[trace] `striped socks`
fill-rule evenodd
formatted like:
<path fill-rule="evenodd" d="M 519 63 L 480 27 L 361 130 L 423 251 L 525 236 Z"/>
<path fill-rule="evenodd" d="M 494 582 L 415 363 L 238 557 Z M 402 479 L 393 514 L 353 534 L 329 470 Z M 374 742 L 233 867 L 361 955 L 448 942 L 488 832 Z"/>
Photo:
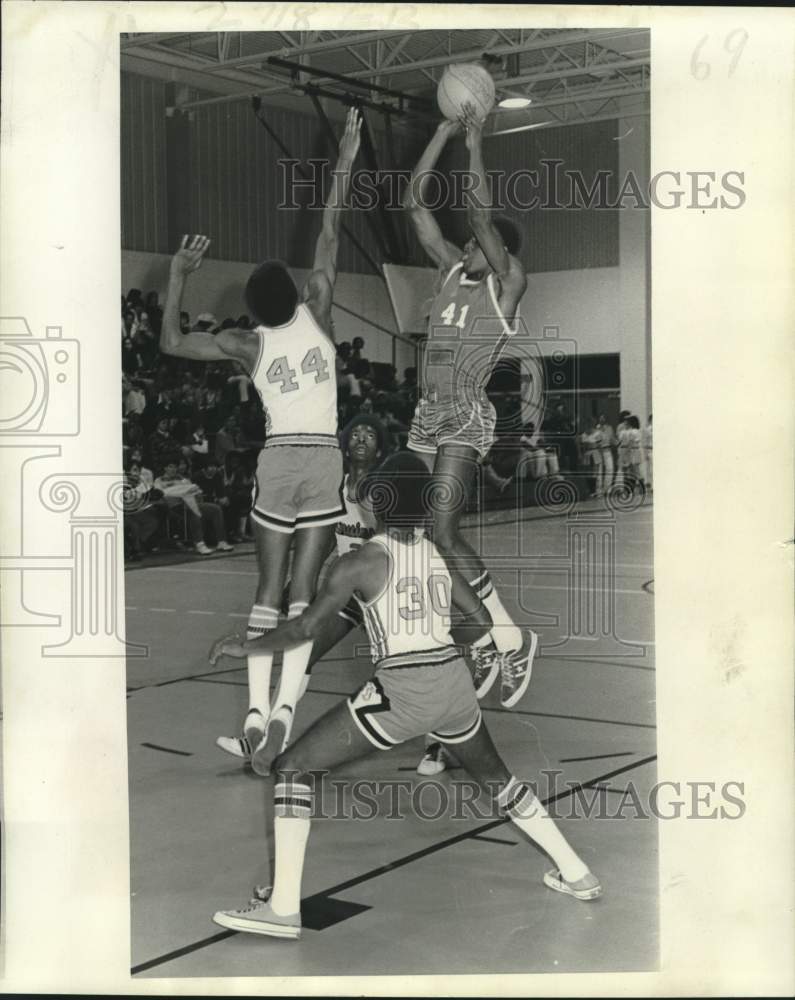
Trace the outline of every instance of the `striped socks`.
<path fill-rule="evenodd" d="M 301 884 L 307 840 L 309 835 L 312 800 L 310 786 L 298 782 L 286 781 L 275 784 L 274 790 L 274 838 L 275 842 L 274 887 L 269 901 L 274 913 L 284 916 L 300 913 Z"/>
<path fill-rule="evenodd" d="M 573 850 L 529 785 L 519 782 L 516 777 L 511 777 L 509 781 L 497 796 L 496 802 L 508 815 L 512 822 L 551 857 L 566 882 L 575 882 L 584 877 L 589 871 L 588 867 Z"/>

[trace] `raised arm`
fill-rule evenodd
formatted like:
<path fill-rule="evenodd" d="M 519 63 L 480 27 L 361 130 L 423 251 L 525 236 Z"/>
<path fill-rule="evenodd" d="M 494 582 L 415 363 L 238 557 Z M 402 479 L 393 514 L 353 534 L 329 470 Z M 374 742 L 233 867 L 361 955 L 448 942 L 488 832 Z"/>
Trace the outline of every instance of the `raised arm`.
<path fill-rule="evenodd" d="M 506 317 L 512 316 L 526 286 L 526 275 L 518 260 L 510 254 L 504 244 L 503 238 L 493 221 L 491 202 L 482 153 L 482 134 L 483 122 L 476 117 L 474 105 L 466 104 L 460 120 L 466 131 L 466 144 L 470 154 L 469 170 L 474 182 L 465 190 L 469 225 L 490 266 L 499 280 L 501 289 L 500 304 Z"/>
<path fill-rule="evenodd" d="M 438 268 L 448 270 L 461 259 L 461 250 L 443 237 L 439 226 L 432 213 L 424 204 L 424 195 L 428 176 L 433 169 L 448 139 L 459 130 L 459 123 L 445 119 L 441 122 L 413 171 L 403 199 L 403 207 L 408 211 L 415 232 L 422 246 Z"/>
<path fill-rule="evenodd" d="M 196 360 L 211 361 L 235 359 L 242 362 L 250 368 L 256 354 L 248 341 L 247 335 L 240 331 L 232 330 L 222 331 L 217 335 L 205 332 L 182 333 L 179 324 L 182 300 L 187 276 L 199 268 L 211 241 L 201 234 L 192 237 L 184 236 L 180 247 L 172 259 L 168 289 L 164 308 L 159 346 L 162 353 Z"/>
<path fill-rule="evenodd" d="M 351 172 L 360 144 L 361 115 L 357 108 L 351 108 L 348 114 L 344 133 L 340 143 L 338 159 L 332 178 L 332 185 L 324 211 L 321 231 L 317 240 L 312 270 L 303 289 L 302 298 L 307 303 L 322 326 L 330 332 L 331 306 L 335 281 L 340 229 L 350 183 Z"/>

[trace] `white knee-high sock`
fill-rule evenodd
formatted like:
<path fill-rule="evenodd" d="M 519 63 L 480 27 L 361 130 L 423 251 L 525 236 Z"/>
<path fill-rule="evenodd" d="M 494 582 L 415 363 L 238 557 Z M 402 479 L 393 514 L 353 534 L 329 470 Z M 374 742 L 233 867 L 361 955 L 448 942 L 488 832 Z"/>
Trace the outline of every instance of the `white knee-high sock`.
<path fill-rule="evenodd" d="M 284 706 L 290 709 L 289 716 L 291 720 L 298 700 L 303 692 L 302 688 L 313 645 L 311 640 L 284 651 L 279 687 L 273 703 L 277 712 Z M 307 603 L 291 603 L 288 610 L 288 620 L 299 616 L 307 608 Z"/>
<path fill-rule="evenodd" d="M 510 819 L 551 857 L 564 879 L 569 882 L 576 882 L 589 872 L 588 866 L 582 861 L 572 848 L 529 786 L 512 777 L 508 783 L 497 796 L 497 802 L 507 813 Z"/>
<path fill-rule="evenodd" d="M 295 782 L 276 783 L 274 790 L 274 832 L 275 848 L 274 883 L 269 902 L 274 912 L 282 916 L 300 913 L 301 883 L 307 842 L 310 830 L 311 792 L 309 786 Z"/>
<path fill-rule="evenodd" d="M 515 624 L 508 613 L 498 595 L 488 571 L 485 570 L 474 579 L 468 582 L 491 615 L 493 625 L 491 631 L 491 635 L 497 649 L 502 652 L 515 650 L 521 647 L 523 641 L 521 631 Z"/>
<path fill-rule="evenodd" d="M 249 709 L 258 709 L 267 720 L 270 708 L 270 683 L 273 654 L 269 652 L 251 653 L 247 656 L 249 699 Z M 254 604 L 249 617 L 247 633 L 247 639 L 254 639 L 277 627 L 279 614 L 277 609 L 262 605 Z"/>

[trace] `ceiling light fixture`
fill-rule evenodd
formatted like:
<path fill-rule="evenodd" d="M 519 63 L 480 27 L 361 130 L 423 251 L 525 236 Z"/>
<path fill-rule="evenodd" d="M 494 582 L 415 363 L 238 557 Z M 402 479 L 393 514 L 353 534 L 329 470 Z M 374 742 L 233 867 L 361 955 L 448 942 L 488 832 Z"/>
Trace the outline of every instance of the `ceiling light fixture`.
<path fill-rule="evenodd" d="M 527 97 L 522 97 L 513 96 L 502 98 L 498 103 L 498 107 L 505 109 L 520 109 L 528 107 L 531 103 L 531 99 Z"/>

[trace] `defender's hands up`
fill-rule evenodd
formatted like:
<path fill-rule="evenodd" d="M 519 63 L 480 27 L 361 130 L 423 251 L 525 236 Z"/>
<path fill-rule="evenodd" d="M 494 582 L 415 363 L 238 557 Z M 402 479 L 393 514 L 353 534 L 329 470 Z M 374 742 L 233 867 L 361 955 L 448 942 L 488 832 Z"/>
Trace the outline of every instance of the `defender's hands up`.
<path fill-rule="evenodd" d="M 345 130 L 341 139 L 339 149 L 340 156 L 352 161 L 355 159 L 359 149 L 361 139 L 360 134 L 362 122 L 362 118 L 361 114 L 357 108 L 352 107 L 348 113 Z"/>
<path fill-rule="evenodd" d="M 202 235 L 196 235 L 192 237 L 185 235 L 182 240 L 181 246 L 172 259 L 171 266 L 172 274 L 184 276 L 199 268 L 211 242 L 208 238 Z"/>

